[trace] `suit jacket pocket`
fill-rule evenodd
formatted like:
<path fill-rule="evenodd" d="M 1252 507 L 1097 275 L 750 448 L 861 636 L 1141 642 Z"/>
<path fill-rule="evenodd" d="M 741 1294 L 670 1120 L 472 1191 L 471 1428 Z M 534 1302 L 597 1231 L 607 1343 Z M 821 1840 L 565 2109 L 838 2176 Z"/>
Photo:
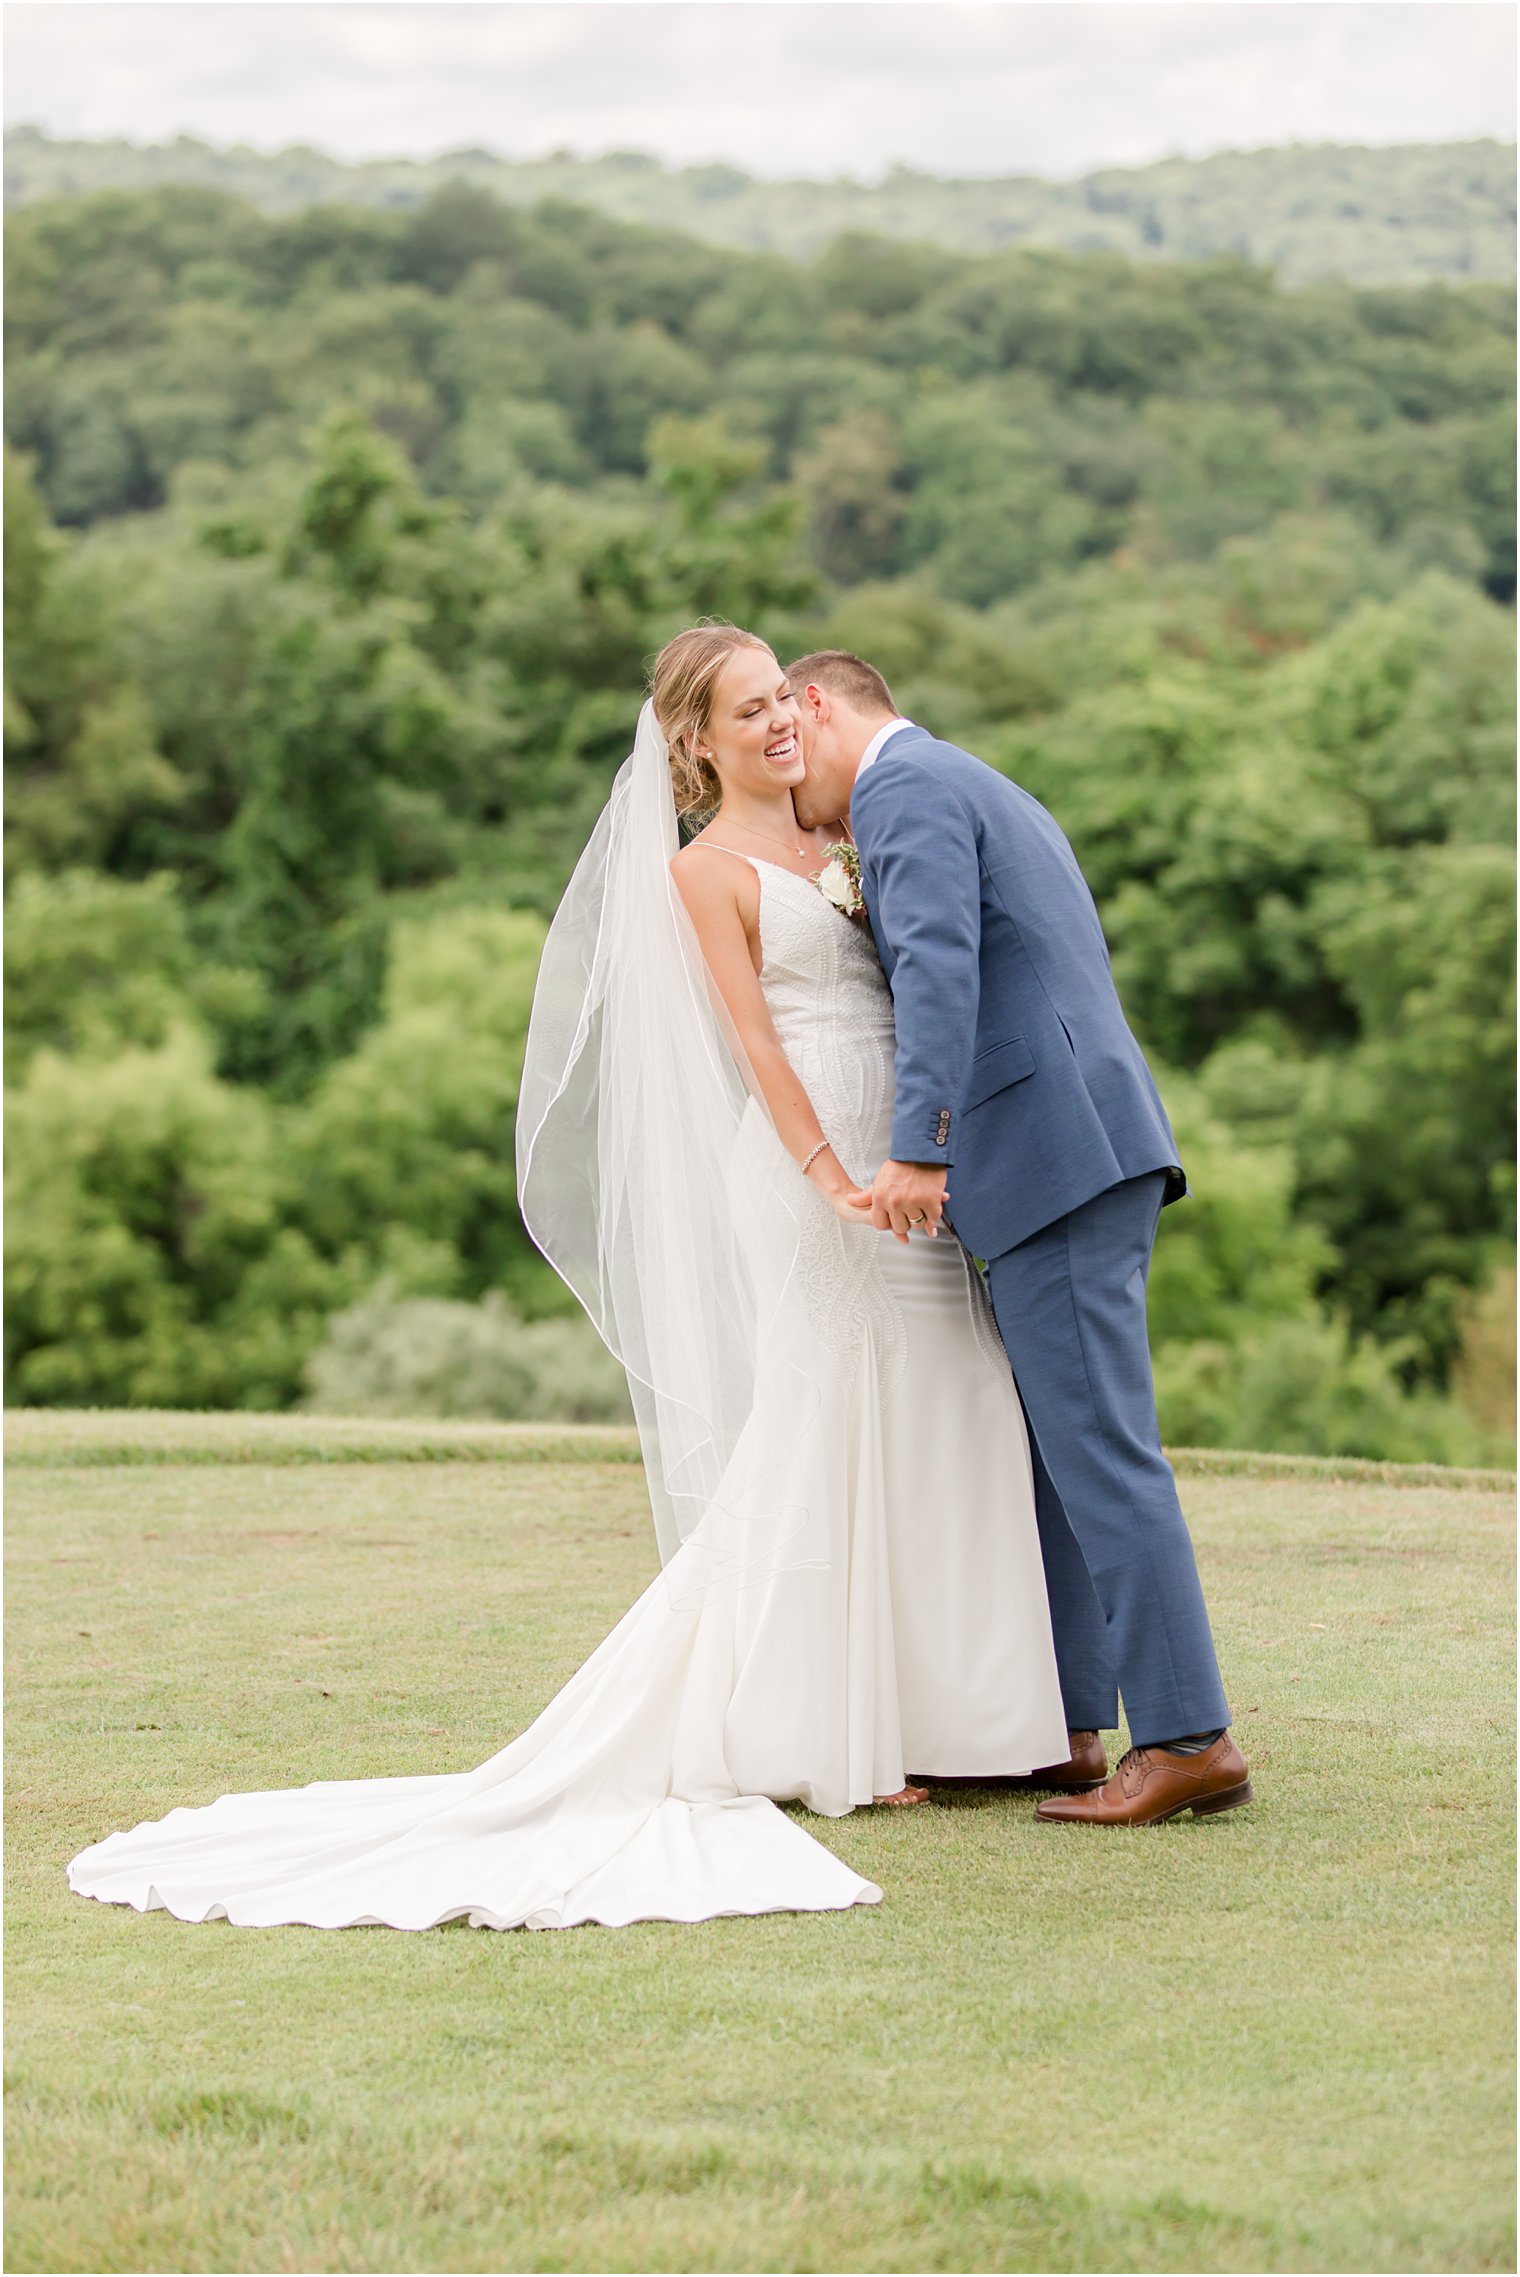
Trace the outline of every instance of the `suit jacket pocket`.
<path fill-rule="evenodd" d="M 972 1062 L 961 1112 L 967 1112 L 1002 1090 L 1032 1074 L 1035 1068 L 1035 1058 L 1023 1036 L 1013 1036 L 987 1047 L 976 1055 Z"/>

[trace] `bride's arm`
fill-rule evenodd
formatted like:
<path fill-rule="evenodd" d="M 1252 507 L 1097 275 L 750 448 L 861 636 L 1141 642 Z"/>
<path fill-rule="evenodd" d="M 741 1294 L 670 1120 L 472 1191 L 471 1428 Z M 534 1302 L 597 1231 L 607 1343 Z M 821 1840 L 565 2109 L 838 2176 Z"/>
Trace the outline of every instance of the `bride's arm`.
<path fill-rule="evenodd" d="M 870 1224 L 870 1195 L 856 1188 L 828 1144 L 810 1098 L 777 1037 L 759 978 L 759 882 L 752 867 L 735 855 L 721 861 L 711 858 L 724 849 L 684 849 L 670 866 L 714 983 L 730 1017 L 767 1110 L 783 1144 L 840 1215 L 852 1222 Z"/>

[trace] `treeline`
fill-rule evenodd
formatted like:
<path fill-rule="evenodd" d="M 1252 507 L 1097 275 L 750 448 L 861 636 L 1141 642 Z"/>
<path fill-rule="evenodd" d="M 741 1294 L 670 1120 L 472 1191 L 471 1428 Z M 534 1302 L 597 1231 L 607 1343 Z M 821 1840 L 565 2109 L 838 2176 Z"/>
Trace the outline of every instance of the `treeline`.
<path fill-rule="evenodd" d="M 1196 1199 L 1168 1214 L 1152 1285 L 1164 1425 L 1173 1441 L 1483 1461 L 1507 1448 L 1504 1269 L 1513 1235 L 1512 351 L 1505 296 L 1493 289 L 1287 293 L 1240 263 L 1170 270 L 1035 254 L 960 260 L 859 240 L 803 265 L 710 250 L 561 207 L 524 215 L 454 189 L 414 216 L 325 210 L 277 221 L 223 198 L 180 190 L 34 206 L 11 223 L 8 742 L 11 1399 L 607 1414 L 618 1391 L 516 1222 L 511 1165 L 516 1080 L 541 931 L 629 740 L 647 657 L 680 622 L 719 611 L 787 645 L 838 638 L 878 661 L 906 709 L 1017 775 L 1067 826 L 1100 901 L 1124 998 L 1183 1133 Z"/>
<path fill-rule="evenodd" d="M 518 161 L 475 147 L 432 158 L 345 162 L 305 145 L 265 154 L 245 146 L 214 146 L 183 135 L 166 144 L 58 139 L 28 125 L 5 133 L 6 206 L 62 196 L 175 184 L 229 192 L 271 213 L 290 213 L 318 202 L 411 209 L 448 183 L 461 182 L 518 207 L 556 199 L 732 247 L 811 257 L 844 233 L 862 233 L 976 253 L 1032 246 L 1117 254 L 1136 261 L 1198 261 L 1231 254 L 1274 269 L 1285 283 L 1331 278 L 1378 284 L 1512 279 L 1515 259 L 1515 150 L 1494 140 L 1384 147 L 1320 144 L 1168 159 L 1138 168 L 1106 168 L 1066 183 L 1029 176 L 945 179 L 898 164 L 875 183 L 847 179 L 762 181 L 725 162 L 671 168 L 636 150 L 583 159 L 566 151 Z"/>

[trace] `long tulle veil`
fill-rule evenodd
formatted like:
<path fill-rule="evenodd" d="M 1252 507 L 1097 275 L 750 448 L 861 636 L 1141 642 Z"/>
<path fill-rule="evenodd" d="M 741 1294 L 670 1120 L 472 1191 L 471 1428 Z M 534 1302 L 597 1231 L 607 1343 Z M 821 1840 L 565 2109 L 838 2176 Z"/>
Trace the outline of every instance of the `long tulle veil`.
<path fill-rule="evenodd" d="M 687 1596 L 827 1556 L 796 1489 L 801 1445 L 817 1422 L 817 1359 L 801 1264 L 827 1272 L 835 1222 L 777 1140 L 708 974 L 669 865 L 680 843 L 664 738 L 646 701 L 633 745 L 557 911 L 546 942 L 532 1010 L 517 1116 L 518 1203 L 530 1236 L 569 1285 L 628 1374 L 662 1560 L 671 1586 Z"/>

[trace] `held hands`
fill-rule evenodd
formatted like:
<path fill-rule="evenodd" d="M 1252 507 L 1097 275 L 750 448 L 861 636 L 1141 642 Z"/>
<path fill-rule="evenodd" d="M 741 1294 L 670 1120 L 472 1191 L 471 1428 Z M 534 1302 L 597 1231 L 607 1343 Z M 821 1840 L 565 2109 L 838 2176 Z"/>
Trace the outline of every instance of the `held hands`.
<path fill-rule="evenodd" d="M 878 1230 L 888 1230 L 900 1241 L 906 1244 L 910 1225 L 937 1237 L 946 1197 L 947 1171 L 936 1166 L 887 1160 L 877 1173 L 871 1195 L 870 1223 Z"/>
<path fill-rule="evenodd" d="M 846 1186 L 829 1193 L 827 1197 L 837 1216 L 847 1224 L 869 1227 L 873 1224 L 871 1193 L 867 1191 Z"/>
<path fill-rule="evenodd" d="M 880 1168 L 870 1192 L 855 1187 L 827 1145 L 817 1150 L 805 1173 L 820 1189 L 841 1221 L 889 1232 L 906 1245 L 911 1226 L 937 1238 L 946 1197 L 947 1172 L 935 1166 L 888 1161 Z"/>
<path fill-rule="evenodd" d="M 827 1143 L 817 1148 L 804 1173 L 821 1190 L 838 1217 L 845 1223 L 868 1227 L 873 1224 L 871 1193 L 854 1186 Z"/>

